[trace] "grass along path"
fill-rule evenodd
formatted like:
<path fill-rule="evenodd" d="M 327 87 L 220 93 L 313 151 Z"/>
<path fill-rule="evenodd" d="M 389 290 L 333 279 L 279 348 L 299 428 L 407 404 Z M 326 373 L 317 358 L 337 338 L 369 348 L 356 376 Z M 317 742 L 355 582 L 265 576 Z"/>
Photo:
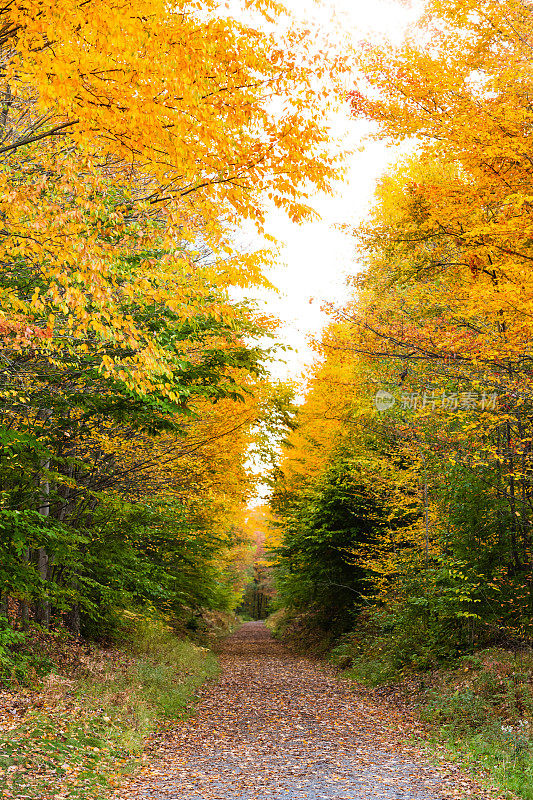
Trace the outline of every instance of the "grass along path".
<path fill-rule="evenodd" d="M 247 623 L 223 643 L 218 655 L 223 669 L 220 681 L 205 688 L 196 715 L 154 739 L 149 760 L 138 775 L 115 792 L 115 800 L 333 800 L 437 800 L 498 797 L 497 792 L 482 788 L 452 765 L 432 766 L 405 740 L 416 731 L 416 721 L 399 708 L 370 700 L 355 688 L 336 679 L 334 672 L 311 660 L 291 654 L 272 638 L 263 622 Z"/>
<path fill-rule="evenodd" d="M 195 700 L 198 686 L 218 673 L 217 661 L 210 652 L 185 640 L 179 640 L 162 623 L 147 621 L 130 630 L 129 648 L 104 650 L 93 647 L 78 659 L 77 668 L 61 675 L 53 673 L 47 677 L 39 688 L 19 695 L 14 691 L 12 701 L 5 704 L 6 713 L 0 717 L 0 797 L 6 800 L 105 800 L 127 772 L 141 765 L 147 737 L 166 720 L 174 720 L 187 714 Z M 12 697 L 6 692 L 3 699 Z"/>

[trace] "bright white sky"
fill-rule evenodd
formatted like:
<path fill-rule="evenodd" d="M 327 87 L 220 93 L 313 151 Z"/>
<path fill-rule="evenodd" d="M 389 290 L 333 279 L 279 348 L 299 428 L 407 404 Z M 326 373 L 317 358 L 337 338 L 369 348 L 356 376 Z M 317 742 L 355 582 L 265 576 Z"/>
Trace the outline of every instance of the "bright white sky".
<path fill-rule="evenodd" d="M 272 211 L 267 222 L 267 228 L 282 244 L 276 268 L 269 274 L 270 281 L 280 289 L 281 294 L 267 297 L 266 309 L 284 321 L 278 337 L 297 351 L 284 355 L 287 365 L 280 365 L 273 370 L 276 377 L 297 379 L 299 375 L 314 359 L 308 344 L 309 337 L 318 335 L 328 318 L 319 308 L 323 302 L 343 302 L 349 295 L 344 276 L 358 272 L 352 238 L 335 227 L 340 224 L 357 225 L 365 216 L 371 205 L 376 183 L 380 176 L 399 156 L 399 151 L 376 142 L 367 143 L 363 152 L 359 151 L 364 135 L 369 131 L 365 124 L 351 120 L 347 104 L 345 108 L 327 120 L 334 134 L 341 137 L 348 148 L 357 151 L 349 159 L 347 177 L 337 185 L 334 196 L 316 194 L 311 203 L 320 215 L 320 221 L 297 226 L 280 212 Z M 333 16 L 340 18 L 343 30 L 353 36 L 353 41 L 381 41 L 385 38 L 399 43 L 408 24 L 417 18 L 421 5 L 417 0 L 407 3 L 400 0 L 325 0 L 319 5 L 312 0 L 286 0 L 286 5 L 292 9 L 296 18 L 302 21 L 316 20 L 323 29 L 334 29 Z"/>

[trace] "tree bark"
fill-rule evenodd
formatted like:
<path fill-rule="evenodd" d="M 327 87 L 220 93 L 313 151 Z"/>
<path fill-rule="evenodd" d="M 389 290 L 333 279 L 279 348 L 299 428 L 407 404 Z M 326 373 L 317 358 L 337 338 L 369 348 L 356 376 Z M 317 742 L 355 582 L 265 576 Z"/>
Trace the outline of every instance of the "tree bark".
<path fill-rule="evenodd" d="M 50 516 L 50 483 L 47 477 L 40 481 L 41 503 L 38 509 L 39 513 L 46 517 Z M 46 550 L 43 546 L 37 549 L 37 567 L 42 581 L 46 584 L 48 579 L 49 563 L 50 559 Z M 36 604 L 36 613 L 37 621 L 47 629 L 50 623 L 51 607 L 49 600 L 43 599 Z M 43 469 L 49 470 L 50 466 L 50 459 L 43 461 Z"/>

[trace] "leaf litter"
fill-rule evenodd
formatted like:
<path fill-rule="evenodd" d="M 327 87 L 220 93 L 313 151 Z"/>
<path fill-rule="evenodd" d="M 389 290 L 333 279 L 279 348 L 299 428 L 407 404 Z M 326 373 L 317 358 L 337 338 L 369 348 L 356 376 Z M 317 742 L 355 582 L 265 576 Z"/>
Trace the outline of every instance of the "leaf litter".
<path fill-rule="evenodd" d="M 290 653 L 272 637 L 263 622 L 247 622 L 218 648 L 222 671 L 219 681 L 202 689 L 195 715 L 174 728 L 162 731 L 148 743 L 148 758 L 142 770 L 113 794 L 115 800 L 459 800 L 498 800 L 497 790 L 485 789 L 451 764 L 430 765 L 408 739 L 422 731 L 415 715 L 407 707 L 370 697 L 365 690 L 336 678 L 334 670 L 310 659 Z"/>

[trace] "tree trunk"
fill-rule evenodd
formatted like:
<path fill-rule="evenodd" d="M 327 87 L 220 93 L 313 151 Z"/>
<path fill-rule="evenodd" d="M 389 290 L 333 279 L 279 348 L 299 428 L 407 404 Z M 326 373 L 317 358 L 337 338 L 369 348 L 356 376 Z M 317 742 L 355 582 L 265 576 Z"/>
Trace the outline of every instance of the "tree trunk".
<path fill-rule="evenodd" d="M 38 509 L 39 513 L 49 518 L 50 512 L 50 483 L 47 477 L 40 481 L 41 500 L 41 504 Z M 49 557 L 44 546 L 37 549 L 37 565 L 40 576 L 45 585 L 48 579 L 49 563 Z M 49 600 L 44 599 L 37 603 L 36 610 L 37 621 L 48 629 L 50 622 L 50 616 L 51 608 Z M 50 458 L 43 462 L 43 469 L 49 470 L 50 466 Z"/>
<path fill-rule="evenodd" d="M 36 612 L 37 621 L 46 628 L 48 628 L 50 623 L 51 607 L 49 599 L 43 599 L 37 603 Z M 49 557 L 45 549 L 45 548 L 40 547 L 37 552 L 37 566 L 41 579 L 46 583 L 48 577 L 49 561 Z"/>
<path fill-rule="evenodd" d="M 79 604 L 75 603 L 69 611 L 65 613 L 64 618 L 65 623 L 67 628 L 73 635 L 78 637 L 80 634 L 81 625 L 80 610 Z"/>
<path fill-rule="evenodd" d="M 0 615 L 6 617 L 7 619 L 8 615 L 8 610 L 9 599 L 7 594 L 2 592 L 0 602 Z"/>

